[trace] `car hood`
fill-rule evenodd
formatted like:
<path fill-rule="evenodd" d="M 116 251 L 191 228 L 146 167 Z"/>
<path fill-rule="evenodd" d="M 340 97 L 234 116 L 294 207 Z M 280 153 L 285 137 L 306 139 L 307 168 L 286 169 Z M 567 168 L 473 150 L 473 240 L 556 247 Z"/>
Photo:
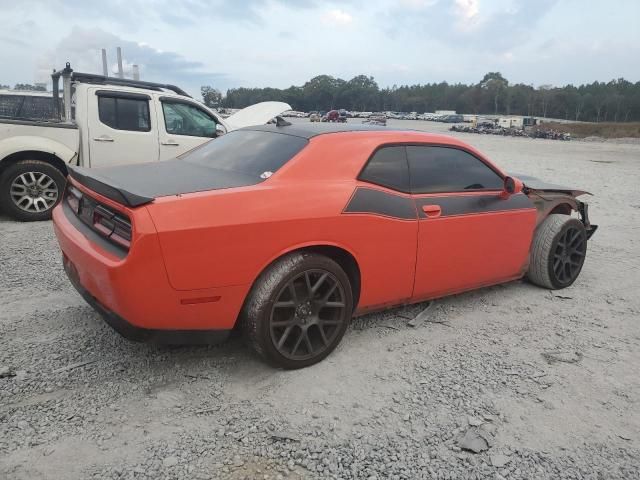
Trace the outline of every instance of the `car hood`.
<path fill-rule="evenodd" d="M 234 130 L 245 127 L 265 124 L 275 117 L 291 109 L 290 105 L 286 103 L 269 101 L 255 104 L 245 108 L 226 118 L 225 121 L 231 130 Z"/>
<path fill-rule="evenodd" d="M 513 176 L 523 182 L 524 186 L 532 190 L 541 191 L 546 191 L 567 193 L 575 197 L 586 194 L 591 195 L 591 193 L 586 191 L 569 187 L 553 184 L 529 175 L 521 174 L 513 174 Z"/>

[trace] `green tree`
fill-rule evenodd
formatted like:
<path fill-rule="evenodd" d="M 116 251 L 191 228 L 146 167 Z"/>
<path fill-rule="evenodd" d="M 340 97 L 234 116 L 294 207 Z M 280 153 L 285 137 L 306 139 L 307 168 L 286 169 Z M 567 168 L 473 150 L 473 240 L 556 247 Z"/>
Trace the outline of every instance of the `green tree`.
<path fill-rule="evenodd" d="M 222 95 L 220 91 L 210 86 L 201 86 L 201 94 L 203 101 L 205 105 L 211 108 L 216 108 L 221 105 L 222 101 Z"/>
<path fill-rule="evenodd" d="M 358 75 L 347 82 L 343 86 L 346 98 L 346 106 L 351 109 L 365 111 L 374 110 L 378 109 L 379 88 L 373 77 L 364 75 Z"/>
<path fill-rule="evenodd" d="M 46 91 L 46 87 L 28 84 L 26 84 L 19 83 L 15 85 L 14 90 L 29 91 Z"/>
<path fill-rule="evenodd" d="M 483 78 L 479 84 L 481 88 L 486 90 L 490 95 L 493 100 L 494 108 L 494 114 L 498 114 L 498 108 L 499 98 L 508 86 L 508 81 L 504 78 L 500 72 L 488 72 Z"/>
<path fill-rule="evenodd" d="M 303 85 L 302 90 L 302 94 L 306 99 L 312 110 L 328 110 L 334 108 L 334 102 L 337 96 L 338 90 L 342 85 L 340 81 L 329 75 L 321 75 L 313 78 Z"/>
<path fill-rule="evenodd" d="M 476 114 L 506 112 L 512 114 L 531 116 L 538 115 L 583 121 L 640 121 L 640 82 L 633 83 L 621 78 L 605 82 L 596 82 L 579 86 L 569 85 L 558 87 L 543 85 L 537 89 L 530 85 L 520 84 L 511 85 L 499 72 L 488 72 L 477 85 L 451 84 L 445 82 L 395 86 L 380 89 L 372 76 L 359 75 L 348 81 L 327 75 L 321 75 L 313 78 L 301 86 L 292 86 L 286 89 L 264 88 L 245 88 L 229 89 L 221 104 L 227 107 L 241 108 L 258 102 L 271 100 L 288 102 L 295 110 L 326 110 L 337 108 L 365 111 L 381 111 L 427 112 L 443 109 Z"/>

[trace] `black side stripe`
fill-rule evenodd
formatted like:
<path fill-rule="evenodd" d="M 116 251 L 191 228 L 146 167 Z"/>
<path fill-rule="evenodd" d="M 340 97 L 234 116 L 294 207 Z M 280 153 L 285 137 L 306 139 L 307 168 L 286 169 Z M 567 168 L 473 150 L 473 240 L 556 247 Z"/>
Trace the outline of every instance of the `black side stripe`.
<path fill-rule="evenodd" d="M 521 193 L 512 195 L 505 199 L 496 194 L 490 195 L 449 196 L 420 198 L 416 199 L 417 208 L 420 218 L 426 218 L 427 216 L 421 208 L 425 205 L 440 205 L 442 212 L 440 217 L 482 213 L 522 209 L 535 208 L 533 202 L 529 199 L 527 195 Z"/>
<path fill-rule="evenodd" d="M 415 205 L 411 198 L 398 195 L 379 190 L 359 187 L 356 190 L 344 210 L 344 213 L 365 213 L 395 218 L 405 220 L 417 220 L 417 215 Z"/>
<path fill-rule="evenodd" d="M 534 209 L 534 205 L 527 195 L 521 193 L 502 198 L 497 194 L 475 195 L 452 195 L 416 198 L 415 203 L 412 198 L 375 189 L 358 187 L 353 194 L 343 212 L 347 214 L 351 213 L 370 214 L 406 220 L 414 220 L 418 218 L 428 218 L 422 209 L 423 205 L 439 205 L 442 211 L 441 217 L 524 209 Z"/>

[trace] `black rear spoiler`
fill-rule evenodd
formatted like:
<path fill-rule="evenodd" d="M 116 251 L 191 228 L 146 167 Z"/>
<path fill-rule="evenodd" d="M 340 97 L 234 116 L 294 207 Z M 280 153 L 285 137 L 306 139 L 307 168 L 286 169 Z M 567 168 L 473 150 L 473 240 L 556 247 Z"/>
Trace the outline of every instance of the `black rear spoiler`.
<path fill-rule="evenodd" d="M 97 171 L 79 167 L 68 166 L 70 176 L 76 181 L 99 194 L 109 199 L 128 207 L 135 208 L 153 202 L 154 198 L 136 194 L 128 191 L 115 185 L 109 184 L 106 179 L 102 178 Z"/>

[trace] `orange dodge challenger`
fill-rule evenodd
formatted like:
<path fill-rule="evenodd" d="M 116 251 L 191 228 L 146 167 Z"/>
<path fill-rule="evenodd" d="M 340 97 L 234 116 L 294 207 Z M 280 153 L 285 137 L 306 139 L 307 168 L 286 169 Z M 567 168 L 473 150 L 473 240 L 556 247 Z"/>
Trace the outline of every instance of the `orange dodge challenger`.
<path fill-rule="evenodd" d="M 222 340 L 239 324 L 252 347 L 271 364 L 286 368 L 306 367 L 325 358 L 340 342 L 352 316 L 379 309 L 435 298 L 526 277 L 534 283 L 549 289 L 568 287 L 577 277 L 585 260 L 587 241 L 597 228 L 589 223 L 587 205 L 575 198 L 586 192 L 549 184 L 528 177 L 512 178 L 469 145 L 446 136 L 359 125 L 335 124 L 279 124 L 238 129 L 170 161 L 97 169 L 72 168 L 64 199 L 54 212 L 54 228 L 62 251 L 65 270 L 74 286 L 114 329 L 130 339 L 168 343 L 206 343 Z"/>

